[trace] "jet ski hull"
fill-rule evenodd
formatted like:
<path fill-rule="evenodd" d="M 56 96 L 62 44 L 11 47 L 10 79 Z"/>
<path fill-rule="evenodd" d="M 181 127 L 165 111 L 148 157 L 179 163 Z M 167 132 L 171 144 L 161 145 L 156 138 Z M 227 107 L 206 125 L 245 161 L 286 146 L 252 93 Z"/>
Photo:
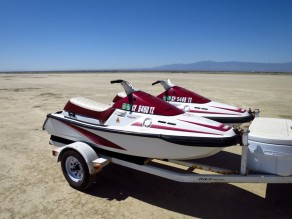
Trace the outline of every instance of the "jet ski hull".
<path fill-rule="evenodd" d="M 57 146 L 71 142 L 81 141 L 87 143 L 93 147 L 121 154 L 150 158 L 167 159 L 178 159 L 182 160 L 191 159 L 195 159 L 210 156 L 220 151 L 225 147 L 235 145 L 238 141 L 239 137 L 236 135 L 223 138 L 197 137 L 170 135 L 155 133 L 146 133 L 130 131 L 127 131 L 110 126 L 92 124 L 64 116 L 60 114 L 49 114 L 44 124 L 43 129 L 53 136 L 53 141 L 51 142 Z"/>

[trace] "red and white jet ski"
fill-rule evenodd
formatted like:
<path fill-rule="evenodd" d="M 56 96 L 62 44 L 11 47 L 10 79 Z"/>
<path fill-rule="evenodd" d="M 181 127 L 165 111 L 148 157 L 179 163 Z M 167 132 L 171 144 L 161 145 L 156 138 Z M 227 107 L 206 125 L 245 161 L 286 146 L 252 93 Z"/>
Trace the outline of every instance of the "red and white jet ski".
<path fill-rule="evenodd" d="M 175 85 L 171 83 L 170 79 L 166 80 L 168 81 L 159 80 L 151 84 L 154 85 L 160 83 L 164 87 L 165 91 L 158 95 L 157 97 L 164 100 L 173 105 L 186 112 L 203 117 L 214 120 L 218 122 L 226 124 L 231 126 L 235 125 L 239 125 L 243 123 L 249 122 L 253 120 L 254 116 L 251 110 L 247 110 L 239 108 L 225 104 L 213 101 L 196 93 L 181 87 Z"/>
<path fill-rule="evenodd" d="M 125 81 L 121 80 L 117 80 L 110 83 L 120 83 L 123 87 L 126 93 L 124 98 L 115 98 L 112 105 L 103 104 L 98 102 L 81 97 L 72 98 L 67 103 L 62 111 L 48 115 L 44 123 L 43 127 L 51 136 L 50 143 L 57 146 L 61 146 L 75 142 L 83 142 L 91 145 L 93 149 L 97 151 L 102 150 L 103 155 L 109 152 L 111 156 L 122 155 L 129 155 L 147 158 L 172 159 L 192 159 L 210 156 L 220 151 L 225 147 L 237 144 L 240 140 L 240 136 L 229 126 L 185 112 L 160 99 L 142 91 L 134 89 L 132 85 Z"/>

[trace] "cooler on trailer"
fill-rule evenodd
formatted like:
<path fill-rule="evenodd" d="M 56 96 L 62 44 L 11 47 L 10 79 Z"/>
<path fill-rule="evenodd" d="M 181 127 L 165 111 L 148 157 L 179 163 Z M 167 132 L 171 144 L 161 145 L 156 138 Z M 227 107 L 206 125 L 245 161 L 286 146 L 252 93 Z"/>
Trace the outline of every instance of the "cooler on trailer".
<path fill-rule="evenodd" d="M 274 174 L 282 176 L 287 176 L 292 175 L 292 120 L 285 119 L 269 118 L 263 118 L 259 117 L 255 118 L 250 127 L 250 131 L 248 139 L 249 145 L 247 165 L 248 169 L 254 171 L 258 172 L 262 172 Z"/>

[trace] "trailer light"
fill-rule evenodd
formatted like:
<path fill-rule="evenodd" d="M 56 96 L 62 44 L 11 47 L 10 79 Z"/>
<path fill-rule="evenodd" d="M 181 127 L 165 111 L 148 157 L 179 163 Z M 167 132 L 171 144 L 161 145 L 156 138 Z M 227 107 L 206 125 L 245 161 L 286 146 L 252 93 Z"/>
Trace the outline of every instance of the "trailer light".
<path fill-rule="evenodd" d="M 59 153 L 55 150 L 52 150 L 52 154 L 53 156 L 57 156 L 58 154 Z"/>
<path fill-rule="evenodd" d="M 98 163 L 94 163 L 96 164 L 93 164 L 93 167 L 97 170 L 101 170 L 102 169 L 102 165 Z"/>

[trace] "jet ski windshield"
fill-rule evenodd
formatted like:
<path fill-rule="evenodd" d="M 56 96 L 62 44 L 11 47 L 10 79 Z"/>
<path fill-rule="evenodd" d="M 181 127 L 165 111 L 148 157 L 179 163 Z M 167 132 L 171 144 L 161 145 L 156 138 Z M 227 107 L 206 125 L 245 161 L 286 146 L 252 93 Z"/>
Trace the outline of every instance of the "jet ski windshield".
<path fill-rule="evenodd" d="M 113 108 L 120 109 L 132 112 L 147 114 L 159 115 L 168 116 L 173 116 L 181 114 L 185 113 L 184 112 L 184 111 L 179 109 L 172 105 L 156 97 L 142 91 L 136 91 L 119 100 L 113 105 Z"/>

